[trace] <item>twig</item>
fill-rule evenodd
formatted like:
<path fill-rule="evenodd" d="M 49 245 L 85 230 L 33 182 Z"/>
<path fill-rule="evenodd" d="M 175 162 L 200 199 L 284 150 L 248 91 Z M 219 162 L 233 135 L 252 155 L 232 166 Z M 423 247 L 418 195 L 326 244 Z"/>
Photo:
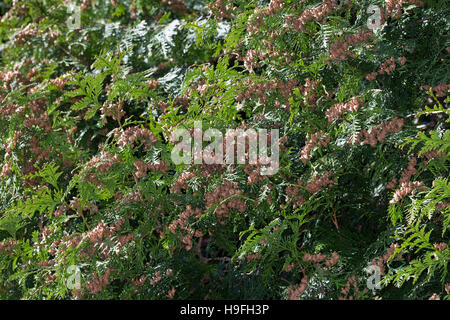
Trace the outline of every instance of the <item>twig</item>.
<path fill-rule="evenodd" d="M 333 215 L 332 220 L 334 224 L 335 225 L 338 232 L 340 232 L 338 223 L 337 219 L 337 215 L 333 205 L 333 201 L 331 195 L 330 196 L 330 202 L 331 208 L 333 212 Z"/>

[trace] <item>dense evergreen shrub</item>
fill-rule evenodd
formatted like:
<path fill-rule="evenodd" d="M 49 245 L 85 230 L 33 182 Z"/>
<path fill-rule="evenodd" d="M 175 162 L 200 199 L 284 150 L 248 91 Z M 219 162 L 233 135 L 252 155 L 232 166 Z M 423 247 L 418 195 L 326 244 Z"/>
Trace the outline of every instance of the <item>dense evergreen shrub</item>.
<path fill-rule="evenodd" d="M 450 191 L 448 172 L 450 137 L 448 125 L 450 37 L 449 1 L 377 0 L 346 1 L 286 0 L 258 1 L 145 0 L 77 1 L 48 0 L 6 1 L 1 2 L 0 139 L 1 146 L 0 211 L 0 299 L 450 299 L 449 257 Z M 192 129 L 195 121 L 201 121 L 203 130 L 239 128 L 280 129 L 280 170 L 274 175 L 260 176 L 259 167 L 248 165 L 175 165 L 170 157 L 175 143 L 171 136 L 176 128 Z M 377 289 L 367 285 L 374 282 L 369 268 L 378 267 L 381 283 Z M 374 28 L 371 4 L 381 9 L 380 28 Z"/>

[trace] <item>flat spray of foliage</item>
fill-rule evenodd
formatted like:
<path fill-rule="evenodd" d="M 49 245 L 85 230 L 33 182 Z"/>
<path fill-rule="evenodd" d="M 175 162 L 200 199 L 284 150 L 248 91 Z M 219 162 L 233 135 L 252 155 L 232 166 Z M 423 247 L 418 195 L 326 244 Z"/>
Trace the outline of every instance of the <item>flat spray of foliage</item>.
<path fill-rule="evenodd" d="M 0 47 L 0 299 L 440 299 L 450 299 L 449 248 L 450 207 L 448 105 L 449 101 L 450 17 L 448 1 L 380 1 L 216 0 L 117 0 L 105 1 L 83 0 L 6 0 L 1 2 Z M 203 129 L 253 128 L 280 129 L 280 170 L 273 176 L 260 176 L 256 165 L 174 165 L 170 157 L 174 144 L 169 135 L 177 128 L 193 128 L 194 121 L 202 121 Z M 381 28 L 369 30 L 370 4 L 381 8 Z M 379 288 L 368 287 L 368 267 L 378 267 L 381 282 Z"/>

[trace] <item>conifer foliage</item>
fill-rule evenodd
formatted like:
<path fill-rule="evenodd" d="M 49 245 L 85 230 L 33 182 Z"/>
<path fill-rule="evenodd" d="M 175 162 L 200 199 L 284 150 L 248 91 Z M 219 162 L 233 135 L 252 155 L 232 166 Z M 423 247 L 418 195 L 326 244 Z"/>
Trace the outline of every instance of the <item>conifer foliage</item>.
<path fill-rule="evenodd" d="M 109 0 L 3 0 L 0 5 L 0 299 L 450 299 L 449 248 L 450 217 L 449 152 L 450 5 L 448 1 L 388 0 L 268 0 Z M 203 129 L 258 128 L 279 130 L 280 168 L 274 175 L 261 175 L 258 164 L 175 164 L 170 157 L 176 143 L 171 135 L 178 127 L 193 131 L 194 122 L 201 122 Z"/>

